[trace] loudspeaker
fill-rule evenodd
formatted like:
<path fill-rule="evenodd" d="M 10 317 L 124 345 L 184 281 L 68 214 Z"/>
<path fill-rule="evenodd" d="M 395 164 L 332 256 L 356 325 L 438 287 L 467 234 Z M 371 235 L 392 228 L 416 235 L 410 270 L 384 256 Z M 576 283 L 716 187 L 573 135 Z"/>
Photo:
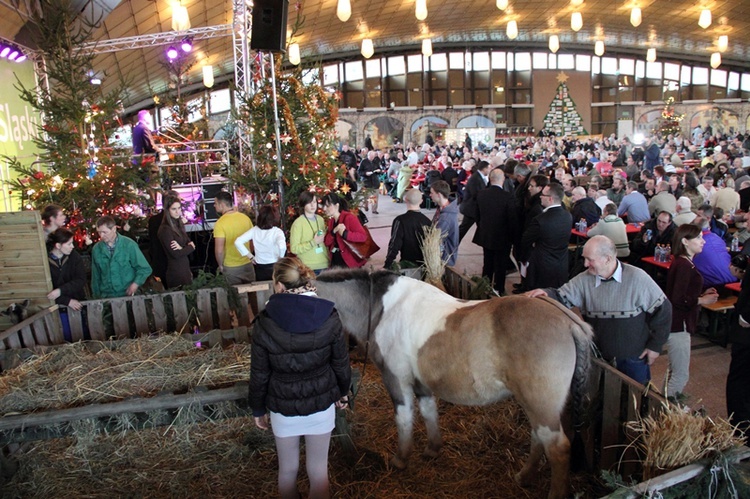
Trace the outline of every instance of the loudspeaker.
<path fill-rule="evenodd" d="M 203 214 L 204 222 L 215 222 L 219 217 L 215 207 L 215 196 L 223 189 L 227 187 L 227 182 L 207 182 L 202 184 Z"/>
<path fill-rule="evenodd" d="M 250 44 L 250 48 L 254 50 L 262 50 L 276 52 L 284 51 L 286 44 L 286 30 L 288 7 L 288 0 L 255 0 L 252 12 L 252 23 Z"/>

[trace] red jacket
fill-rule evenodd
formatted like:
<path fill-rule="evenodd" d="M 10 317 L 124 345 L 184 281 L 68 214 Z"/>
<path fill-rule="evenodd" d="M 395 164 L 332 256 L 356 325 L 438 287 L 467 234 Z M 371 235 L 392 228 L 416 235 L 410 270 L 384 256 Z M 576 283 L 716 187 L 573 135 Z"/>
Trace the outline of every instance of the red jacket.
<path fill-rule="evenodd" d="M 327 223 L 328 227 L 325 237 L 325 244 L 331 253 L 334 247 L 338 247 L 344 261 L 348 267 L 353 268 L 361 267 L 366 263 L 366 259 L 359 259 L 349 248 L 343 240 L 354 242 L 363 242 L 367 240 L 367 236 L 357 216 L 348 211 L 342 211 L 337 222 L 330 218 Z M 346 228 L 343 235 L 333 234 L 333 228 L 340 223 L 343 223 Z"/>

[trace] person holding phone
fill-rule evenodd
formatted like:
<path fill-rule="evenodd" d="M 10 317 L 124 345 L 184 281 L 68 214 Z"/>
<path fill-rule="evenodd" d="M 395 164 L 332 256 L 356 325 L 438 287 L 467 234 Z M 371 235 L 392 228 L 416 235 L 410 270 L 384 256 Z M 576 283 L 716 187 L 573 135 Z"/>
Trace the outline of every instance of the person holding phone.
<path fill-rule="evenodd" d="M 318 213 L 318 202 L 315 194 L 309 191 L 304 191 L 299 195 L 298 206 L 303 212 L 293 223 L 290 229 L 290 251 L 297 256 L 300 260 L 317 274 L 330 266 L 330 254 L 325 244 L 326 222 Z"/>

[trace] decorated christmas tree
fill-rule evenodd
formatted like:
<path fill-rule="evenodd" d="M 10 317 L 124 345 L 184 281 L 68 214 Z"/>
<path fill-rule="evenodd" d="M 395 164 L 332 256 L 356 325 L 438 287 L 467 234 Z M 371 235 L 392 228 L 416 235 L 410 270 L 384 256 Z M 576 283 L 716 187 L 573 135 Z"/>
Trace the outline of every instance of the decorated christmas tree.
<path fill-rule="evenodd" d="M 671 96 L 665 101 L 665 105 L 662 114 L 659 129 L 661 135 L 665 137 L 670 134 L 674 135 L 680 132 L 681 128 L 680 124 L 684 117 L 684 114 L 679 114 L 675 113 L 674 105 L 675 99 Z"/>
<path fill-rule="evenodd" d="M 571 135 L 575 136 L 588 134 L 583 125 L 583 120 L 577 110 L 574 102 L 570 96 L 567 84 L 568 76 L 561 72 L 556 76 L 559 84 L 556 90 L 555 95 L 550 105 L 549 110 L 543 121 L 545 130 L 558 136 Z"/>
<path fill-rule="evenodd" d="M 25 167 L 15 158 L 7 158 L 12 168 L 19 173 L 18 179 L 11 182 L 13 193 L 20 196 L 24 208 L 40 210 L 49 203 L 60 205 L 69 217 L 68 225 L 75 233 L 79 246 L 96 238 L 95 221 L 101 215 L 113 215 L 122 226 L 142 224 L 147 196 L 142 190 L 148 174 L 131 164 L 130 150 L 119 150 L 109 147 L 108 137 L 119 124 L 118 112 L 122 87 L 104 96 L 99 86 L 91 84 L 89 73 L 92 69 L 93 53 L 80 47 L 91 38 L 94 26 L 81 20 L 69 0 L 42 0 L 40 9 L 32 20 L 36 28 L 36 43 L 44 58 L 49 87 L 24 88 L 20 83 L 16 86 L 23 100 L 40 112 L 44 119 L 37 142 L 41 152 L 41 169 Z"/>
<path fill-rule="evenodd" d="M 289 226 L 288 221 L 297 215 L 297 199 L 302 191 L 307 190 L 323 195 L 333 190 L 348 191 L 341 181 L 346 173 L 339 160 L 335 144 L 339 94 L 325 89 L 319 77 L 321 70 L 317 67 L 304 69 L 300 67 L 282 71 L 282 57 L 275 53 L 276 101 L 280 124 L 281 176 L 278 172 L 272 77 L 270 59 L 256 55 L 253 66 L 252 78 L 256 90 L 253 95 L 239 95 L 240 106 L 237 119 L 243 122 L 252 140 L 252 154 L 245 153 L 245 162 L 236 168 L 233 179 L 240 195 L 256 206 L 266 203 L 279 203 L 285 227 Z M 298 5 L 296 23 L 292 33 L 292 38 L 301 24 Z M 278 183 L 280 177 L 283 189 L 283 203 L 280 203 Z"/>

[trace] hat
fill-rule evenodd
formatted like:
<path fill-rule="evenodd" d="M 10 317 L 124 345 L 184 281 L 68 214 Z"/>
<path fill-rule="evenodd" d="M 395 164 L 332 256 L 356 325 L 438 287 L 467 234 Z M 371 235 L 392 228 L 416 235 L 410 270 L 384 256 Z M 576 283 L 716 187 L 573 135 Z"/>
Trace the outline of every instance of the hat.
<path fill-rule="evenodd" d="M 715 152 L 720 152 L 722 151 L 722 147 L 719 145 L 717 145 L 714 149 Z"/>

